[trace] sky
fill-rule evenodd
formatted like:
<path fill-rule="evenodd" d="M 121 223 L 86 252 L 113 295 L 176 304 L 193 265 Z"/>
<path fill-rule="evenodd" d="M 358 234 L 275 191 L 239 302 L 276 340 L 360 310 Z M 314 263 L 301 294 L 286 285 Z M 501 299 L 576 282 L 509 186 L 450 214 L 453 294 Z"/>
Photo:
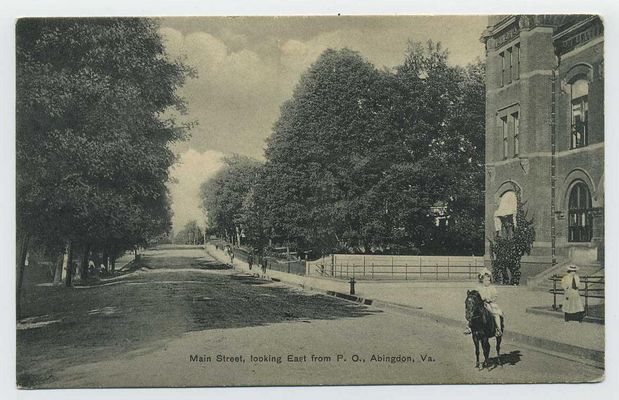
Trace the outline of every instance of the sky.
<path fill-rule="evenodd" d="M 172 58 L 180 57 L 196 69 L 198 77 L 187 81 L 179 93 L 186 101 L 188 112 L 184 119 L 197 122 L 189 140 L 173 145 L 181 163 L 172 169 L 174 183 L 170 185 L 172 201 L 174 231 L 178 232 L 184 224 L 195 218 L 203 226 L 204 218 L 199 206 L 199 185 L 216 173 L 226 155 L 238 153 L 262 160 L 266 141 L 279 114 L 280 105 L 289 98 L 300 77 L 325 49 L 346 47 L 358 51 L 378 68 L 392 68 L 403 61 L 408 40 L 441 42 L 449 51 L 451 64 L 464 65 L 484 56 L 484 48 L 479 38 L 487 23 L 487 16 L 393 16 L 355 17 L 333 16 L 329 17 L 187 17 L 165 18 L 161 19 L 161 32 L 168 53 Z"/>

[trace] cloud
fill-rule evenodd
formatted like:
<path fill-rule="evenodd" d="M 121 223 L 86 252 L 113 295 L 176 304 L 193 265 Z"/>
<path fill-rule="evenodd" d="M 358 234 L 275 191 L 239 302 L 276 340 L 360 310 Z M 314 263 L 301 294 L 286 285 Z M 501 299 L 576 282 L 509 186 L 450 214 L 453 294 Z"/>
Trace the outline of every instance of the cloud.
<path fill-rule="evenodd" d="M 186 100 L 188 115 L 178 119 L 198 122 L 189 140 L 174 146 L 175 151 L 181 154 L 182 165 L 177 167 L 173 174 L 180 182 L 171 187 L 175 211 L 174 224 L 176 230 L 191 219 L 203 220 L 199 204 L 198 191 L 200 184 L 221 166 L 221 158 L 224 154 L 237 153 L 260 159 L 264 157 L 265 140 L 271 133 L 273 125 L 279 117 L 280 105 L 289 98 L 300 77 L 325 49 L 346 47 L 358 51 L 378 68 L 395 66 L 403 61 L 408 39 L 423 41 L 430 39 L 442 42 L 450 50 L 452 63 L 464 64 L 483 54 L 483 47 L 477 38 L 486 25 L 485 17 L 446 17 L 356 18 L 341 19 L 317 18 L 250 18 L 246 19 L 190 18 L 168 19 L 169 24 L 162 27 L 160 32 L 165 42 L 166 50 L 172 58 L 183 57 L 186 63 L 197 69 L 197 79 L 189 79 L 178 94 Z"/>
<path fill-rule="evenodd" d="M 204 225 L 204 216 L 200 208 L 200 188 L 201 184 L 217 173 L 223 165 L 223 161 L 224 154 L 217 151 L 211 151 L 199 152 L 193 149 L 189 149 L 180 155 L 179 163 L 172 168 L 171 175 L 175 182 L 168 185 L 172 200 L 173 220 L 173 228 L 176 233 L 188 222 L 195 219 L 200 225 Z"/>
<path fill-rule="evenodd" d="M 186 63 L 196 68 L 199 78 L 190 80 L 178 92 L 186 101 L 189 112 L 189 119 L 196 120 L 200 124 L 192 131 L 192 137 L 187 145 L 202 151 L 207 150 L 216 150 L 226 153 L 242 153 L 258 158 L 262 158 L 264 141 L 270 133 L 270 129 L 279 112 L 279 104 L 285 99 L 280 90 L 278 71 L 251 49 L 237 47 L 247 39 L 242 35 L 234 35 L 228 33 L 229 40 L 234 42 L 237 50 L 228 47 L 223 40 L 203 31 L 195 32 L 184 35 L 174 28 L 161 28 L 161 33 L 165 41 L 168 53 L 173 57 L 184 57 Z"/>

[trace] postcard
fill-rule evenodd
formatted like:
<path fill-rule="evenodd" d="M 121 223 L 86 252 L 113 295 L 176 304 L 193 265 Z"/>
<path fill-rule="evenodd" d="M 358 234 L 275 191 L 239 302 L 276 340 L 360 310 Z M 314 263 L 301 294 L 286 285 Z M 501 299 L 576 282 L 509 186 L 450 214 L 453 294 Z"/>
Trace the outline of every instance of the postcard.
<path fill-rule="evenodd" d="M 598 14 L 512 14 L 508 15 L 437 15 L 21 18 L 16 21 L 16 239 L 17 385 L 20 389 L 435 384 L 573 383 L 603 381 L 605 372 L 604 98 L 604 22 Z"/>

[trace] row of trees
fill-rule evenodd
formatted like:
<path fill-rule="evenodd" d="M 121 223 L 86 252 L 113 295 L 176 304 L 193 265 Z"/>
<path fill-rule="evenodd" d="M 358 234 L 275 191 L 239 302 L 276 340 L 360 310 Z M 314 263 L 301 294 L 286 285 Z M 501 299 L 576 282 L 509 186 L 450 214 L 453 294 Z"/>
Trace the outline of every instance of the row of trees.
<path fill-rule="evenodd" d="M 202 187 L 203 208 L 207 213 L 210 229 L 238 243 L 243 238 L 246 243 L 262 249 L 268 241 L 288 245 L 298 251 L 312 251 L 318 255 L 335 251 L 440 254 L 484 254 L 484 161 L 485 69 L 481 61 L 464 68 L 448 64 L 448 54 L 439 44 L 410 42 L 403 64 L 392 70 L 379 70 L 356 52 L 349 50 L 326 50 L 301 78 L 290 100 L 281 105 L 281 114 L 267 143 L 266 162 L 262 163 L 238 156 L 227 160 L 225 168 Z M 447 224 L 438 224 L 434 209 L 446 216 Z"/>
<path fill-rule="evenodd" d="M 203 229 L 201 229 L 196 220 L 192 220 L 185 224 L 183 228 L 177 233 L 173 237 L 173 243 L 177 244 L 194 245 L 200 245 L 204 244 L 204 235 L 205 233 Z"/>
<path fill-rule="evenodd" d="M 184 110 L 183 101 L 175 92 L 193 72 L 191 68 L 166 56 L 156 20 L 134 18 L 76 19 L 54 18 L 50 19 L 21 19 L 17 25 L 17 133 L 16 137 L 17 179 L 18 301 L 27 251 L 34 247 L 53 257 L 64 253 L 67 286 L 71 284 L 74 260 L 80 256 L 83 269 L 82 274 L 86 276 L 88 255 L 96 251 L 105 263 L 114 260 L 123 250 L 147 244 L 171 228 L 170 203 L 166 183 L 169 178 L 169 168 L 176 160 L 168 145 L 172 142 L 184 139 L 190 126 L 167 116 L 170 109 Z M 60 279 L 60 265 L 55 278 Z"/>

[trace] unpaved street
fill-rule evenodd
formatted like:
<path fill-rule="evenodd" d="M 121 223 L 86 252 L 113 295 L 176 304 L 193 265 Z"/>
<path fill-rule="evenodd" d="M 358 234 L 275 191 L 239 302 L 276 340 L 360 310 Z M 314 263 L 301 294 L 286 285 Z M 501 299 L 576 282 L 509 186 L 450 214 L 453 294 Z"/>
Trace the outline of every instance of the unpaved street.
<path fill-rule="evenodd" d="M 486 383 L 572 381 L 589 381 L 601 378 L 602 370 L 511 344 L 503 346 L 503 366 L 481 371 L 474 369 L 474 351 L 470 336 L 426 318 L 396 314 L 236 273 L 195 249 L 149 251 L 144 255 L 143 268 L 92 287 L 61 288 L 38 286 L 29 287 L 24 311 L 32 319 L 18 330 L 18 380 L 21 385 L 31 387 L 85 387 L 273 385 L 405 383 Z"/>

